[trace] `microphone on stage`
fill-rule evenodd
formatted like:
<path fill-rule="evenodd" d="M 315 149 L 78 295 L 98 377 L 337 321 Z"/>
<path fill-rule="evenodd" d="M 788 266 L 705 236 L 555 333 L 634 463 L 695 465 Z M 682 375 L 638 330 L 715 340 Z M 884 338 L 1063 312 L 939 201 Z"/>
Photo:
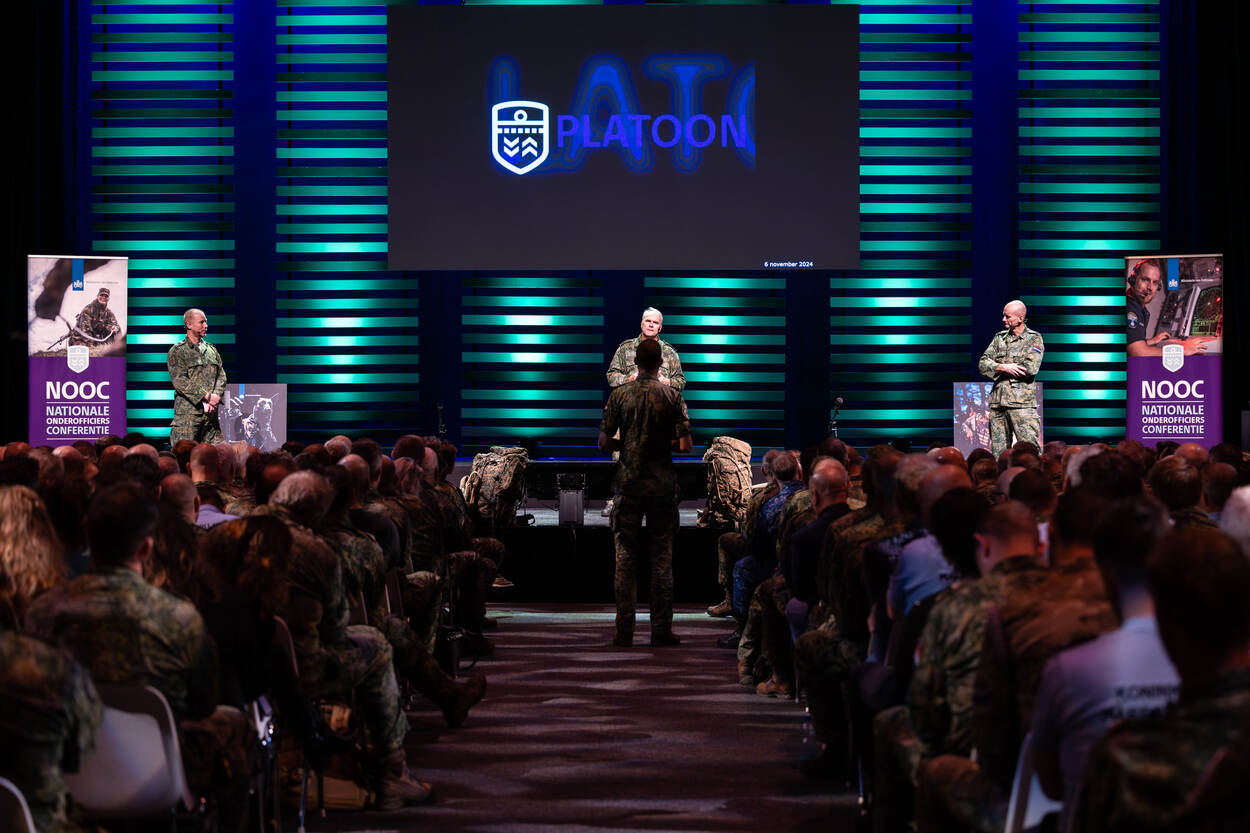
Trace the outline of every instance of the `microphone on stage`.
<path fill-rule="evenodd" d="M 829 435 L 835 438 L 838 436 L 837 419 L 837 414 L 843 406 L 845 401 L 842 396 L 837 396 L 834 401 L 833 413 L 828 426 L 828 431 Z"/>

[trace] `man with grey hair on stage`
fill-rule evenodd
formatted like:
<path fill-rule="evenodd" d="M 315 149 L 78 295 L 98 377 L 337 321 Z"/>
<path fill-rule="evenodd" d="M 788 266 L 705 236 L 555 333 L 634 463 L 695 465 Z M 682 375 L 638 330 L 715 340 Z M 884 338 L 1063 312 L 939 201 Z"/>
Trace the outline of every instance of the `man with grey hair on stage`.
<path fill-rule="evenodd" d="M 645 340 L 657 340 L 661 348 L 661 364 L 657 378 L 663 384 L 674 387 L 678 392 L 682 391 L 686 383 L 678 353 L 666 342 L 658 338 L 663 325 L 663 314 L 653 307 L 647 307 L 642 314 L 639 336 L 623 341 L 618 347 L 611 362 L 606 375 L 610 387 L 615 388 L 637 377 L 637 368 L 635 364 L 635 357 L 638 345 Z"/>

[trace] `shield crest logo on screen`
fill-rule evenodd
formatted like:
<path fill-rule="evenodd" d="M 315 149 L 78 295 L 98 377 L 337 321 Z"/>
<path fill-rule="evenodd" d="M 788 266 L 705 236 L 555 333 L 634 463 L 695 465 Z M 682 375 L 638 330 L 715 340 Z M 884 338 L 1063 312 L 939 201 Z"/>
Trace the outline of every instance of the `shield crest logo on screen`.
<path fill-rule="evenodd" d="M 525 100 L 511 100 L 493 105 L 491 125 L 492 139 L 491 147 L 493 157 L 500 166 L 516 175 L 523 175 L 535 169 L 547 159 L 549 152 L 549 109 L 547 105 L 537 102 Z"/>
<path fill-rule="evenodd" d="M 87 346 L 83 345 L 76 345 L 67 347 L 67 362 L 69 369 L 76 373 L 80 373 L 86 370 L 89 364 L 89 351 Z"/>
<path fill-rule="evenodd" d="M 1171 372 L 1175 372 L 1181 369 L 1184 363 L 1184 345 L 1175 344 L 1162 346 L 1162 359 L 1164 368 Z"/>

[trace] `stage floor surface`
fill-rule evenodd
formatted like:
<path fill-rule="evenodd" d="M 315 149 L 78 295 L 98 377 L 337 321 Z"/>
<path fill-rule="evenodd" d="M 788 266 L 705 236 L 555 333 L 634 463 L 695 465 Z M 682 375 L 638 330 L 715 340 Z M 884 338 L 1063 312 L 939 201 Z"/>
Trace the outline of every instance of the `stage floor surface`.
<path fill-rule="evenodd" d="M 488 681 L 487 695 L 460 729 L 448 730 L 433 706 L 425 704 L 410 714 L 409 761 L 418 776 L 435 784 L 439 800 L 431 806 L 390 813 L 333 814 L 326 820 L 310 818 L 309 831 L 414 831 L 497 833 L 657 831 L 794 831 L 852 831 L 856 798 L 847 788 L 805 780 L 796 770 L 803 707 L 790 700 L 769 699 L 738 685 L 734 652 L 717 648 L 714 640 L 730 630 L 725 620 L 713 620 L 700 609 L 685 605 L 676 611 L 674 629 L 684 640 L 678 647 L 649 648 L 646 608 L 641 606 L 634 649 L 612 648 L 614 608 L 604 605 L 490 605 L 490 616 L 498 621 L 495 655 L 478 662 Z"/>

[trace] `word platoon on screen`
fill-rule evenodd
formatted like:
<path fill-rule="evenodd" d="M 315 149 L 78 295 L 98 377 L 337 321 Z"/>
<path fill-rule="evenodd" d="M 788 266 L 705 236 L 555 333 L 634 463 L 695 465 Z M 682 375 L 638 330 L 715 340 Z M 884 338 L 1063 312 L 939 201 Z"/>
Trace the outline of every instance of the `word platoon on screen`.
<path fill-rule="evenodd" d="M 692 269 L 853 268 L 858 265 L 858 27 L 855 6 L 434 6 L 393 6 L 388 13 L 388 76 L 389 266 L 395 269 Z"/>

